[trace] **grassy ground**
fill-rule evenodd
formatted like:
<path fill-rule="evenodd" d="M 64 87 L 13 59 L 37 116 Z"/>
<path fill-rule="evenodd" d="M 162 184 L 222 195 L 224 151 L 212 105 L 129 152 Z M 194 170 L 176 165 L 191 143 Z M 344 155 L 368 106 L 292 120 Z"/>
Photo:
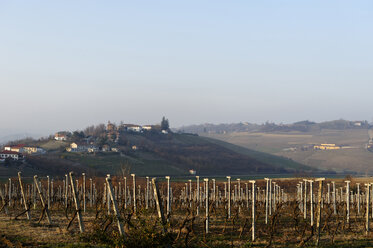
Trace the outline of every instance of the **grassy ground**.
<path fill-rule="evenodd" d="M 156 223 L 156 216 L 154 212 L 141 211 L 137 218 L 131 220 L 132 229 L 125 228 L 127 235 L 127 245 L 116 246 L 117 238 L 117 229 L 114 221 L 105 232 L 99 231 L 97 227 L 105 228 L 105 218 L 103 214 L 96 220 L 94 210 L 83 214 L 85 229 L 85 234 L 80 234 L 76 218 L 68 231 L 66 228 L 72 213 L 69 213 L 69 220 L 64 216 L 62 211 L 52 211 L 52 225 L 48 225 L 45 219 L 38 225 L 36 211 L 32 211 L 33 219 L 30 223 L 22 217 L 18 220 L 1 215 L 0 220 L 0 247 L 132 247 L 165 247 L 156 245 L 162 237 L 159 223 Z M 309 221 L 303 222 L 301 215 L 297 217 L 299 222 L 297 227 L 295 228 L 291 212 L 283 212 L 280 221 L 275 224 L 277 230 L 272 231 L 264 225 L 262 212 L 257 224 L 257 238 L 256 242 L 251 242 L 250 215 L 249 211 L 243 209 L 240 215 L 234 216 L 237 209 L 233 208 L 233 218 L 227 222 L 224 218 L 224 212 L 221 208 L 217 213 L 212 212 L 210 219 L 210 234 L 204 236 L 204 220 L 203 216 L 197 218 L 193 223 L 192 231 L 187 240 L 189 247 L 243 247 L 268 247 L 270 235 L 273 235 L 271 247 L 315 247 L 315 235 L 303 245 L 300 245 L 302 239 L 306 239 L 310 236 Z M 373 247 L 373 235 L 365 236 L 363 230 L 363 224 L 360 228 L 355 225 L 350 229 L 340 227 L 333 238 L 328 233 L 333 233 L 337 224 L 334 219 L 330 231 L 324 230 L 321 237 L 320 247 Z M 186 247 L 185 243 L 187 230 L 182 228 L 181 237 L 177 239 L 181 224 L 187 219 L 186 207 L 182 209 L 175 209 L 170 225 L 172 247 Z M 188 221 L 186 228 L 192 228 Z M 249 218 L 247 223 L 245 216 Z M 301 233 L 305 228 L 305 234 Z"/>
<path fill-rule="evenodd" d="M 45 150 L 50 151 L 56 150 L 63 149 L 66 147 L 68 147 L 69 143 L 64 141 L 49 140 L 49 141 L 40 145 L 40 147 L 44 148 Z"/>
<path fill-rule="evenodd" d="M 149 154 L 139 151 L 140 152 L 135 151 L 131 156 L 119 155 L 118 153 L 100 154 L 65 153 L 63 154 L 63 158 L 72 161 L 78 162 L 82 164 L 104 173 L 109 173 L 114 175 L 119 174 L 120 176 L 122 167 L 130 166 L 131 172 L 140 176 L 151 175 L 155 176 L 168 174 L 171 175 L 181 175 L 186 174 L 186 172 L 170 164 L 166 161 L 154 158 Z"/>
<path fill-rule="evenodd" d="M 0 247 L 94 247 L 94 245 L 81 241 L 79 233 L 74 229 L 68 231 L 64 228 L 66 220 L 61 216 L 57 216 L 55 215 L 53 219 L 53 225 L 47 225 L 44 221 L 39 224 L 38 225 L 36 217 L 31 223 L 25 219 L 17 220 L 11 219 L 8 217 L 0 216 Z"/>

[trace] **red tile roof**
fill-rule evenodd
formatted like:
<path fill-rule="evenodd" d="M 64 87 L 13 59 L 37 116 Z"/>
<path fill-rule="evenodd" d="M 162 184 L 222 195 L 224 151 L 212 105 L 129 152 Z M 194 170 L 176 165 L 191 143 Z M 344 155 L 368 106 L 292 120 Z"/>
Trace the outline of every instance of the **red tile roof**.
<path fill-rule="evenodd" d="M 20 155 L 20 153 L 12 151 L 4 151 L 6 150 L 2 151 L 1 150 L 0 154 L 16 154 Z"/>
<path fill-rule="evenodd" d="M 17 144 L 19 145 L 9 146 L 12 148 L 21 148 L 27 146 L 24 144 Z"/>
<path fill-rule="evenodd" d="M 55 137 L 63 137 L 68 136 L 66 134 L 58 133 L 57 134 L 56 132 Z"/>

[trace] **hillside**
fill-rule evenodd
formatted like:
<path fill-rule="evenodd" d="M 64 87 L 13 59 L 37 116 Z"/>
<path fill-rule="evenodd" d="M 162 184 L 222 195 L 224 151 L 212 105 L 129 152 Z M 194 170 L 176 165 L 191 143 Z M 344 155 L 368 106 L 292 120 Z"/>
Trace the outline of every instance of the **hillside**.
<path fill-rule="evenodd" d="M 373 160 L 373 153 L 367 149 L 367 144 L 371 136 L 372 131 L 365 128 L 360 128 L 332 129 L 325 129 L 302 132 L 298 131 L 286 132 L 236 132 L 221 134 L 212 133 L 208 134 L 204 134 L 204 136 L 233 144 L 250 149 L 275 155 L 289 158 L 300 163 L 316 168 L 324 170 L 332 170 L 337 172 L 350 173 L 362 173 L 373 174 L 373 169 L 371 165 Z M 313 144 L 332 143 L 343 147 L 343 149 L 333 150 L 317 150 L 313 149 Z"/>
<path fill-rule="evenodd" d="M 120 152 L 99 152 L 91 153 L 67 152 L 60 148 L 69 143 L 50 140 L 37 142 L 38 145 L 48 150 L 47 154 L 29 156 L 26 165 L 19 166 L 15 169 L 11 166 L 5 170 L 0 168 L 0 175 L 14 173 L 19 169 L 28 174 L 36 173 L 54 175 L 64 175 L 67 171 L 72 170 L 79 172 L 85 171 L 90 174 L 99 176 L 109 173 L 119 175 L 128 170 L 132 173 L 143 176 L 160 176 L 169 175 L 173 176 L 188 175 L 191 169 L 196 170 L 199 175 L 271 174 L 292 173 L 312 171 L 311 168 L 295 162 L 289 159 L 251 150 L 221 141 L 195 135 L 171 133 L 165 134 L 154 132 L 146 132 L 144 133 L 127 133 L 121 136 L 116 145 Z"/>

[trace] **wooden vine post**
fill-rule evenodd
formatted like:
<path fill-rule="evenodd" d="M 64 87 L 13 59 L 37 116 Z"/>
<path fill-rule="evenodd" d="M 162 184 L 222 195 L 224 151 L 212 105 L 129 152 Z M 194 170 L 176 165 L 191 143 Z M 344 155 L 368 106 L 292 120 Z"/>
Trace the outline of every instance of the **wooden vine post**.
<path fill-rule="evenodd" d="M 136 187 L 135 174 L 131 174 L 131 175 L 133 179 L 133 201 L 134 207 L 133 205 L 134 213 L 135 215 L 136 213 Z"/>
<path fill-rule="evenodd" d="M 18 176 L 20 187 L 21 194 L 23 201 L 26 214 L 27 220 L 30 220 L 31 219 L 30 215 L 30 211 L 27 204 L 26 198 L 24 192 L 22 181 L 21 174 L 21 172 L 18 172 Z"/>
<path fill-rule="evenodd" d="M 313 202 L 313 180 L 308 180 L 308 181 L 310 184 L 310 219 L 311 227 L 313 227 L 314 223 L 314 217 Z"/>
<path fill-rule="evenodd" d="M 200 193 L 200 189 L 199 176 L 196 176 L 197 185 L 196 186 L 196 207 L 197 205 L 196 210 L 196 214 L 198 217 L 199 213 L 199 207 Z"/>
<path fill-rule="evenodd" d="M 318 198 L 317 215 L 317 235 L 317 239 L 316 244 L 318 247 L 320 240 L 321 222 L 321 209 L 322 199 L 323 183 L 325 179 L 326 178 L 319 178 L 315 180 L 317 182 L 318 180 L 319 184 Z"/>
<path fill-rule="evenodd" d="M 333 189 L 333 205 L 334 215 L 338 214 L 337 213 L 336 206 L 336 190 L 335 183 L 336 182 L 332 181 Z"/>
<path fill-rule="evenodd" d="M 167 206 L 166 208 L 167 212 L 167 216 L 169 216 L 171 211 L 171 207 L 170 194 L 170 176 L 166 176 L 165 178 L 167 179 Z M 168 220 L 169 222 L 169 218 L 167 218 Z"/>
<path fill-rule="evenodd" d="M 346 186 L 346 222 L 349 223 L 350 217 L 350 196 L 349 198 L 350 194 L 350 181 L 345 181 L 347 185 Z"/>
<path fill-rule="evenodd" d="M 249 188 L 248 190 L 249 186 L 248 188 L 248 183 L 245 183 L 246 195 L 245 193 L 246 197 L 245 195 L 246 201 L 246 208 L 249 209 Z"/>
<path fill-rule="evenodd" d="M 51 224 L 52 224 L 52 222 L 49 211 L 48 207 L 46 203 L 40 187 L 37 177 L 37 175 L 35 175 L 34 178 L 34 183 L 37 190 L 39 194 L 41 202 L 43 207 L 43 210 L 42 217 L 44 212 L 45 213 L 47 218 L 48 223 Z"/>
<path fill-rule="evenodd" d="M 299 204 L 301 212 L 304 212 L 304 208 L 303 203 L 304 205 L 303 200 L 303 182 L 299 182 L 300 186 L 300 202 Z"/>
<path fill-rule="evenodd" d="M 208 182 L 209 180 L 210 179 L 206 178 L 204 180 L 206 184 L 205 191 L 205 197 L 206 203 L 205 207 L 206 213 L 206 220 L 205 222 L 206 234 L 210 233 L 209 232 L 209 186 Z"/>
<path fill-rule="evenodd" d="M 12 201 L 12 182 L 11 178 L 9 178 L 9 182 L 8 191 L 9 189 L 8 196 L 9 197 L 8 204 L 10 208 Z"/>
<path fill-rule="evenodd" d="M 47 176 L 47 201 L 48 209 L 50 209 L 50 201 L 51 203 L 50 198 L 51 198 L 50 189 L 51 188 L 50 185 L 50 178 L 51 177 Z"/>
<path fill-rule="evenodd" d="M 90 196 L 90 200 L 89 198 L 90 202 L 90 207 L 94 206 L 93 205 L 93 194 L 94 196 L 93 191 L 93 182 L 92 178 L 88 179 L 90 180 L 90 194 L 89 192 Z"/>
<path fill-rule="evenodd" d="M 71 186 L 72 194 L 75 205 L 76 213 L 78 220 L 80 232 L 83 233 L 84 231 L 84 225 L 82 217 L 81 212 L 79 201 L 79 199 L 77 196 L 77 190 L 75 185 L 74 184 L 74 176 L 73 172 L 70 172 L 69 174 Z"/>
<path fill-rule="evenodd" d="M 241 179 L 239 178 L 237 179 L 238 187 L 237 185 L 238 189 L 238 193 L 237 191 L 238 195 L 237 193 L 238 199 L 240 202 L 241 200 L 241 193 L 240 195 L 241 189 L 240 191 L 241 185 L 240 186 Z"/>
<path fill-rule="evenodd" d="M 368 182 L 366 185 L 365 183 L 366 189 L 366 229 L 365 227 L 366 231 L 366 235 L 368 235 L 369 231 L 369 212 L 370 206 L 369 208 L 370 198 L 370 185 Z"/>
<path fill-rule="evenodd" d="M 308 218 L 307 217 L 307 181 L 309 180 L 303 179 L 304 181 L 304 219 Z"/>
<path fill-rule="evenodd" d="M 165 226 L 166 224 L 166 220 L 165 220 L 163 208 L 161 199 L 158 186 L 156 180 L 156 178 L 152 178 L 152 183 L 154 194 L 158 216 L 161 221 L 163 233 L 167 233 L 165 232 L 167 231 Z"/>
<path fill-rule="evenodd" d="M 256 190 L 255 183 L 257 181 L 253 180 L 248 181 L 251 183 L 252 183 L 252 241 L 255 241 L 255 208 L 256 206 L 255 207 L 256 199 L 256 192 L 255 188 Z"/>
<path fill-rule="evenodd" d="M 146 176 L 146 185 L 145 200 L 145 208 L 148 209 L 149 207 L 149 182 L 150 184 L 149 180 L 149 176 Z"/>
<path fill-rule="evenodd" d="M 127 209 L 127 177 L 124 177 L 124 208 Z"/>
<path fill-rule="evenodd" d="M 359 216 L 360 214 L 360 183 L 356 183 L 357 187 L 357 212 Z"/>
<path fill-rule="evenodd" d="M 269 179 L 269 214 L 271 217 L 272 213 L 272 179 Z"/>
<path fill-rule="evenodd" d="M 228 207 L 227 211 L 228 209 L 228 218 L 231 218 L 231 176 L 227 176 L 226 178 L 228 179 L 228 193 L 227 191 L 228 195 L 227 204 L 228 204 L 227 209 Z"/>
<path fill-rule="evenodd" d="M 69 175 L 65 174 L 65 207 L 67 207 L 68 201 L 68 188 L 69 190 L 68 186 L 69 186 L 68 180 L 68 176 Z"/>
<path fill-rule="evenodd" d="M 269 191 L 268 193 L 269 187 L 269 178 L 265 178 L 266 182 L 266 188 L 265 203 L 265 224 L 268 224 L 268 216 L 269 200 Z"/>
<path fill-rule="evenodd" d="M 111 183 L 112 181 L 109 173 L 106 178 L 106 181 L 108 189 L 109 196 L 111 199 L 112 204 L 113 202 L 113 209 L 115 216 L 117 220 L 118 230 L 119 230 L 119 234 L 123 236 L 124 235 L 125 235 L 124 231 L 123 226 L 120 220 L 120 215 L 118 205 L 113 192 L 112 183 Z"/>
<path fill-rule="evenodd" d="M 85 173 L 82 173 L 82 182 L 83 190 L 82 189 L 83 193 L 82 191 L 83 197 L 83 211 L 86 212 L 86 177 Z"/>

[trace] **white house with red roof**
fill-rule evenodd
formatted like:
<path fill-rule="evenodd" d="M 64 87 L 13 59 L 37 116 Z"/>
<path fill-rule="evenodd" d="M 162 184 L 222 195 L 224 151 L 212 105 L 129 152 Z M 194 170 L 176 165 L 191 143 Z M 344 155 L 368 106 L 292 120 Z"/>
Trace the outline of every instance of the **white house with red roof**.
<path fill-rule="evenodd" d="M 19 145 L 9 146 L 5 146 L 4 149 L 6 151 L 11 151 L 15 152 L 20 153 L 24 152 L 24 147 L 27 145 L 23 144 L 17 144 Z"/>
<path fill-rule="evenodd" d="M 68 137 L 68 132 L 64 131 L 59 132 L 55 133 L 54 139 L 58 141 L 66 141 Z"/>

